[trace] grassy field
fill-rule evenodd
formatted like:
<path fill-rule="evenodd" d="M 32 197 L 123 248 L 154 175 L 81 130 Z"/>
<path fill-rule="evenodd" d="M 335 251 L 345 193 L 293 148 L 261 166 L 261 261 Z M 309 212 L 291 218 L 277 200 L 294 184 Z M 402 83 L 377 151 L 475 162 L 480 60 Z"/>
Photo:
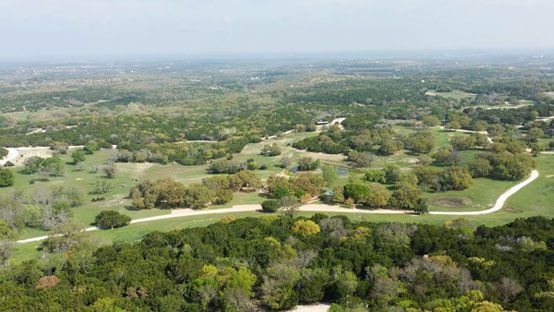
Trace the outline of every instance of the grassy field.
<path fill-rule="evenodd" d="M 509 199 L 503 210 L 492 214 L 472 216 L 463 217 L 476 225 L 484 224 L 491 226 L 504 224 L 518 218 L 540 215 L 554 218 L 554 155 L 542 155 L 538 159 L 539 178 Z M 146 234 L 153 231 L 170 231 L 193 227 L 202 227 L 216 222 L 227 215 L 223 214 L 208 215 L 178 218 L 129 225 L 119 229 L 89 232 L 102 244 L 108 244 L 113 242 L 124 241 L 130 242 L 139 240 Z M 475 184 L 468 190 L 461 192 L 450 192 L 431 194 L 426 194 L 431 200 L 442 197 L 461 198 L 469 198 L 471 205 L 467 207 L 451 207 L 450 210 L 487 209 L 497 196 L 516 182 L 501 182 L 482 179 L 476 179 Z M 448 220 L 458 219 L 458 216 L 430 215 L 392 215 L 349 213 L 347 217 L 357 221 L 361 220 L 375 222 L 399 222 L 441 224 Z M 15 263 L 26 260 L 40 257 L 41 253 L 37 248 L 41 242 L 17 245 L 11 261 Z M 255 193 L 244 193 L 237 196 L 228 206 L 239 203 L 258 202 L 263 199 Z M 236 218 L 249 217 L 261 217 L 267 215 L 259 212 L 246 212 L 233 214 Z M 35 236 L 41 234 L 33 230 L 27 230 L 25 234 L 29 236 Z M 309 217 L 314 213 L 301 212 L 297 215 Z M 432 205 L 431 210 L 439 209 Z M 330 215 L 337 215 L 337 213 L 326 213 Z"/>
<path fill-rule="evenodd" d="M 186 184 L 199 182 L 208 175 L 205 166 L 183 166 L 176 164 L 161 165 L 157 164 L 149 164 L 117 163 L 118 174 L 115 179 L 109 179 L 114 188 L 106 195 L 106 201 L 93 203 L 89 200 L 94 196 L 87 193 L 85 204 L 72 210 L 74 221 L 89 226 L 100 211 L 107 209 L 121 211 L 134 219 L 170 213 L 169 211 L 156 209 L 143 211 L 128 210 L 130 204 L 126 196 L 130 187 L 142 179 L 156 179 L 164 177 L 171 177 Z M 496 225 L 506 223 L 516 218 L 537 215 L 554 216 L 554 155 L 543 155 L 537 158 L 540 177 L 530 185 L 510 199 L 502 211 L 489 215 L 469 216 L 465 218 L 477 224 Z M 437 193 L 425 191 L 424 196 L 429 199 L 430 210 L 455 211 L 482 210 L 492 207 L 499 195 L 518 182 L 495 181 L 487 179 L 475 179 L 473 184 L 468 190 Z M 15 190 L 24 190 L 30 191 L 56 184 L 69 183 L 89 192 L 92 188 L 92 183 L 98 179 L 104 179 L 99 172 L 94 172 L 89 169 L 102 165 L 116 151 L 110 150 L 102 150 L 92 155 L 88 155 L 85 164 L 86 170 L 76 171 L 74 165 L 69 164 L 69 155 L 63 157 L 67 161 L 65 177 L 52 178 L 48 183 L 37 182 L 33 184 L 28 183 L 34 177 L 17 172 L 21 167 L 16 168 L 16 183 L 13 187 L 0 189 L 0 195 Z M 264 144 L 276 142 L 282 146 L 284 155 L 295 158 L 309 156 L 320 159 L 322 162 L 345 167 L 344 156 L 310 153 L 294 149 L 288 144 L 316 133 L 292 133 L 286 136 L 246 146 L 242 153 L 235 155 L 234 159 L 240 161 L 253 159 L 259 164 L 265 164 L 268 169 L 255 171 L 262 178 L 284 171 L 277 166 L 281 157 L 267 157 L 259 155 L 260 150 Z M 178 218 L 135 224 L 120 229 L 90 232 L 90 234 L 104 244 L 116 241 L 135 241 L 140 239 L 147 233 L 153 231 L 167 231 L 190 227 L 205 226 L 221 219 L 225 215 L 210 215 Z M 374 215 L 351 213 L 349 217 L 355 220 L 365 220 L 379 222 L 415 222 L 439 224 L 458 217 L 454 216 L 428 215 L 419 216 L 409 215 Z M 406 169 L 415 165 L 416 157 L 403 153 L 387 157 L 378 157 L 371 167 L 378 168 L 393 162 Z M 208 208 L 215 209 L 241 204 L 250 204 L 259 203 L 265 199 L 257 193 L 235 193 L 234 199 L 225 205 Z M 17 246 L 13 260 L 18 261 L 39 256 L 40 252 L 35 248 L 41 243 L 31 243 Z M 429 129 L 435 136 L 438 147 L 448 144 L 448 137 L 455 133 L 443 131 L 438 128 Z M 26 229 L 19 232 L 18 239 L 27 238 L 47 234 L 44 230 Z M 473 158 L 478 151 L 464 151 L 461 156 L 464 161 Z M 263 216 L 261 212 L 236 213 L 236 217 Z M 349 174 L 345 173 L 338 178 L 341 183 L 345 183 Z M 401 127 L 400 131 L 408 132 L 413 130 Z M 353 174 L 359 176 L 363 174 L 363 169 Z M 311 212 L 299 214 L 309 216 Z"/>

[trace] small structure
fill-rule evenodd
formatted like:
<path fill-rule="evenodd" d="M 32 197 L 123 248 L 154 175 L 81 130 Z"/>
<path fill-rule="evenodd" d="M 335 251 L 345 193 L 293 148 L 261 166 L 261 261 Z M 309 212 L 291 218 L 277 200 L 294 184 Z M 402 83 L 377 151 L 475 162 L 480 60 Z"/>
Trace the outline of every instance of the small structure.
<path fill-rule="evenodd" d="M 329 122 L 324 120 L 318 120 L 317 122 L 316 120 L 316 125 L 322 126 L 320 125 L 325 125 L 329 124 Z"/>
<path fill-rule="evenodd" d="M 334 193 L 330 190 L 327 190 L 321 194 L 320 197 L 323 202 L 327 203 L 331 203 L 333 200 Z"/>

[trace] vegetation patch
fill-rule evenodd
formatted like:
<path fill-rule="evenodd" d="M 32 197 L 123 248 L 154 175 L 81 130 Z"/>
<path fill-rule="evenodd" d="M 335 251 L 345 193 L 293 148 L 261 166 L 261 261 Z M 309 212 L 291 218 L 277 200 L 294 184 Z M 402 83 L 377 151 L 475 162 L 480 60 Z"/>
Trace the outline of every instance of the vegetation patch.
<path fill-rule="evenodd" d="M 470 206 L 474 203 L 471 199 L 464 197 L 440 197 L 432 200 L 431 203 L 433 206 L 449 208 L 461 208 Z"/>

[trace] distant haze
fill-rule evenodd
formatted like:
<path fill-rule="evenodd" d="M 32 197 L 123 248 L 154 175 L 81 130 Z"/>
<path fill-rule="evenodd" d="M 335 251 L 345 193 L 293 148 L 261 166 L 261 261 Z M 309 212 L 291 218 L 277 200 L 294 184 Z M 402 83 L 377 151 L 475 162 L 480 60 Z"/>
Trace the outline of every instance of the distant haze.
<path fill-rule="evenodd" d="M 141 0 L 0 0 L 0 59 L 76 56 L 129 55 L 164 55 L 284 53 L 301 53 L 355 51 L 402 51 L 475 49 L 480 50 L 537 50 L 554 48 L 554 0 L 548 0 Z"/>

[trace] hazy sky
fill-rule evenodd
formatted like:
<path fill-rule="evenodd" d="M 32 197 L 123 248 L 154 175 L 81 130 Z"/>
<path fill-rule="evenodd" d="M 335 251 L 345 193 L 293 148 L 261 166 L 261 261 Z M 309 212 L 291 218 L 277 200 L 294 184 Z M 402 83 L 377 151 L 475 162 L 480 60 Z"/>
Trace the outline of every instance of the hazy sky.
<path fill-rule="evenodd" d="M 0 58 L 22 57 L 119 55 L 170 54 L 207 54 L 285 52 L 318 52 L 396 50 L 477 49 L 554 49 L 554 0 L 154 0 L 0 0 Z"/>

